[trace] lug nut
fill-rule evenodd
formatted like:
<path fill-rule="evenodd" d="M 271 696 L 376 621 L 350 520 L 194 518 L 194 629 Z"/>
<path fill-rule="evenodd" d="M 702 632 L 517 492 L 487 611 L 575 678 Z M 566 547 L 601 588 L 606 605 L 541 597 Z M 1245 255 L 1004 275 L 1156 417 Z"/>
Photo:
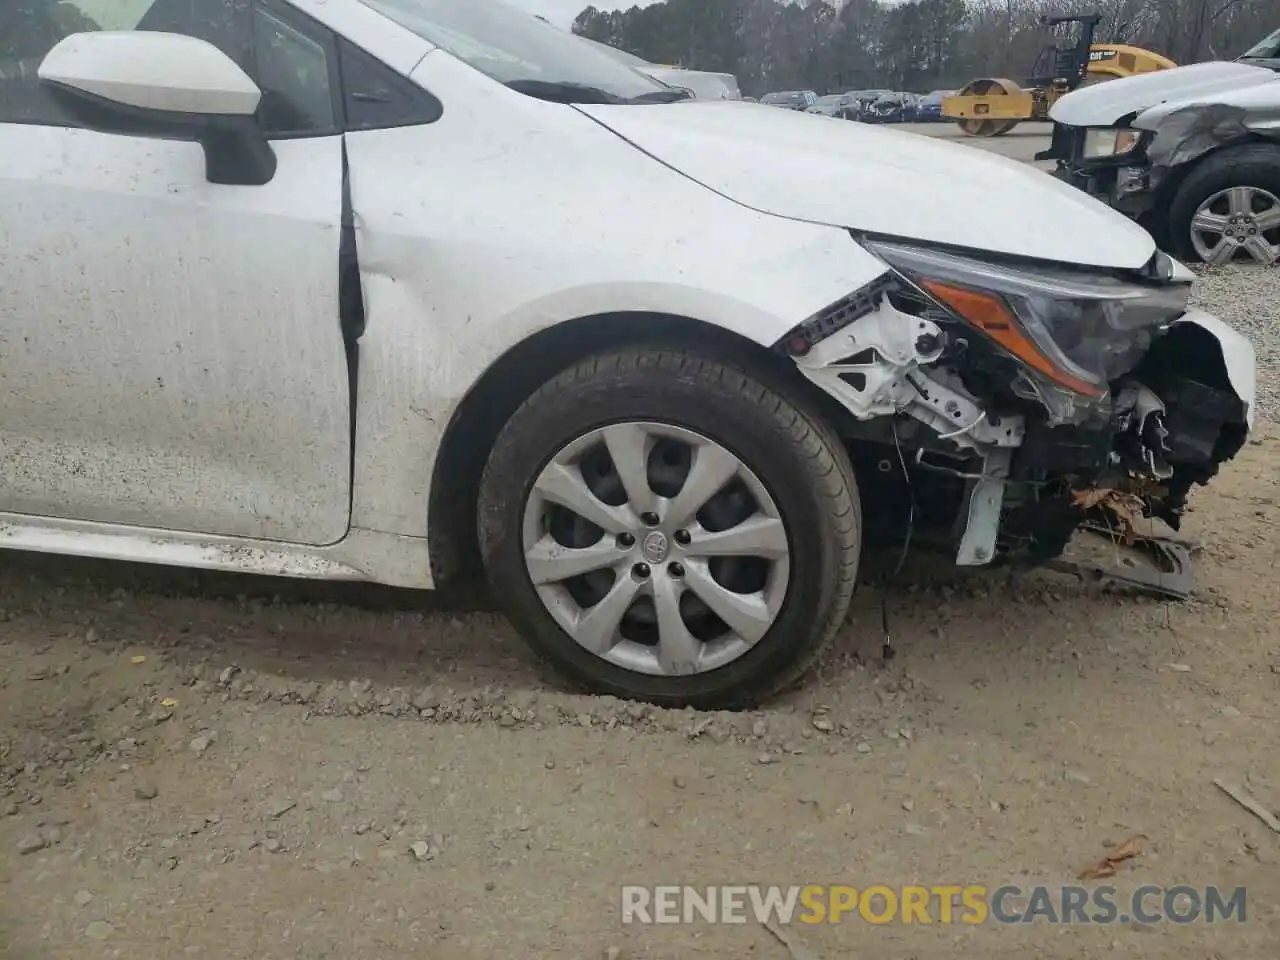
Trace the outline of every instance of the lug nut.
<path fill-rule="evenodd" d="M 668 565 L 668 572 L 672 578 L 679 579 L 683 577 L 685 573 L 683 565 L 677 562 L 674 562 Z"/>
<path fill-rule="evenodd" d="M 678 545 L 687 546 L 691 541 L 691 536 L 687 530 L 682 529 L 676 531 L 673 538 Z"/>
<path fill-rule="evenodd" d="M 649 565 L 645 563 L 636 563 L 633 567 L 632 571 L 635 578 L 643 580 L 649 578 L 651 571 Z"/>
<path fill-rule="evenodd" d="M 657 526 L 661 520 L 656 513 L 650 512 L 641 513 L 641 521 L 648 526 Z"/>
<path fill-rule="evenodd" d="M 629 533 L 622 533 L 617 536 L 616 541 L 618 547 L 624 549 L 628 549 L 634 546 L 635 542 L 635 537 Z"/>

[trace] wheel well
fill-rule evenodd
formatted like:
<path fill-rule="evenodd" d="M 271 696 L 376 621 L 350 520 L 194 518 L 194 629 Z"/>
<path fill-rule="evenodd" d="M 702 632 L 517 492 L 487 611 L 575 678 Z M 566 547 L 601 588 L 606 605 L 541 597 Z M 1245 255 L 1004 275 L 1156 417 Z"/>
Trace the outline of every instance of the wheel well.
<path fill-rule="evenodd" d="M 1180 164 L 1170 169 L 1161 182 L 1157 191 L 1157 207 L 1166 210 L 1176 194 L 1191 173 L 1210 159 L 1241 148 L 1258 145 L 1271 145 L 1280 149 L 1280 142 L 1251 132 L 1245 136 L 1216 145 L 1188 162 Z"/>
<path fill-rule="evenodd" d="M 671 343 L 704 345 L 719 357 L 749 369 L 773 385 L 788 387 L 794 400 L 806 399 L 817 414 L 839 419 L 849 416 L 833 400 L 803 377 L 794 365 L 756 343 L 717 326 L 682 316 L 628 312 L 590 316 L 565 322 L 535 334 L 512 348 L 488 369 L 459 404 L 446 430 L 432 475 L 428 522 L 433 577 L 438 585 L 453 580 L 478 578 L 483 573 L 475 526 L 475 511 L 480 479 L 491 449 L 504 425 L 531 393 L 563 370 L 593 354 L 630 345 Z"/>

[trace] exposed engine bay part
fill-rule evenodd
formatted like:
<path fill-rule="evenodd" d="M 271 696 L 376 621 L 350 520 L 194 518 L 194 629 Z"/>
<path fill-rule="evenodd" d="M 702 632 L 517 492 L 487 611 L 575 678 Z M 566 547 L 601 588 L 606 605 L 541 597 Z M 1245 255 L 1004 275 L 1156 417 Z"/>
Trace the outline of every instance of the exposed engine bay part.
<path fill-rule="evenodd" d="M 983 478 L 975 482 L 971 493 L 967 521 L 955 562 L 959 566 L 973 566 L 987 564 L 995 555 L 997 537 L 1012 453 L 1008 448 L 992 450 L 984 459 Z"/>
<path fill-rule="evenodd" d="M 899 311 L 883 296 L 878 307 L 836 334 L 809 347 L 804 354 L 793 358 L 801 372 L 861 420 L 905 413 L 934 430 L 939 438 L 981 453 L 997 448 L 1013 448 L 1021 445 L 1026 424 L 1021 416 L 1002 417 L 993 415 L 941 369 L 924 369 L 941 359 L 948 339 L 937 323 Z"/>
<path fill-rule="evenodd" d="M 1169 431 L 1165 425 L 1166 405 L 1151 389 L 1136 381 L 1128 381 L 1116 395 L 1116 445 L 1120 452 L 1116 459 L 1123 461 L 1126 452 L 1143 471 L 1160 480 L 1170 479 L 1174 471 L 1166 459 L 1171 453 L 1168 443 Z"/>

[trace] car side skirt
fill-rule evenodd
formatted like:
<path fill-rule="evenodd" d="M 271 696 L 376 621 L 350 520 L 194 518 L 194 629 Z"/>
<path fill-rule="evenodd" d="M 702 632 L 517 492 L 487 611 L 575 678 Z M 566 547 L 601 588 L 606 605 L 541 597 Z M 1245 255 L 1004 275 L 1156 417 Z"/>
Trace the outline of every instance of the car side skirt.
<path fill-rule="evenodd" d="M 335 544 L 319 547 L 78 520 L 0 513 L 0 549 L 4 549 L 298 579 L 371 582 L 404 588 L 431 589 L 434 585 L 425 539 L 356 528 Z"/>

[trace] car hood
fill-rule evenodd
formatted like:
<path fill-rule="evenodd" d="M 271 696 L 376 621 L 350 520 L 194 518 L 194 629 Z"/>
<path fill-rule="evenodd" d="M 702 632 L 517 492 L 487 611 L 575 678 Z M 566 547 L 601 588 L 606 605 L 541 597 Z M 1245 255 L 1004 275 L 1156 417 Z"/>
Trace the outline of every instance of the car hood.
<path fill-rule="evenodd" d="M 1135 269 L 1144 265 L 1156 251 L 1153 240 L 1145 230 L 1100 202 L 1033 167 L 959 143 L 823 117 L 742 103 L 633 106 L 578 105 L 578 109 L 659 161 L 740 204 L 776 216 L 926 242 L 1089 266 Z"/>
<path fill-rule="evenodd" d="M 1076 127 L 1113 126 L 1132 114 L 1163 103 L 1200 101 L 1256 84 L 1278 81 L 1277 74 L 1264 68 L 1237 62 L 1211 62 L 1195 64 L 1103 82 L 1080 88 L 1060 98 L 1050 110 L 1050 118 L 1055 122 Z"/>

